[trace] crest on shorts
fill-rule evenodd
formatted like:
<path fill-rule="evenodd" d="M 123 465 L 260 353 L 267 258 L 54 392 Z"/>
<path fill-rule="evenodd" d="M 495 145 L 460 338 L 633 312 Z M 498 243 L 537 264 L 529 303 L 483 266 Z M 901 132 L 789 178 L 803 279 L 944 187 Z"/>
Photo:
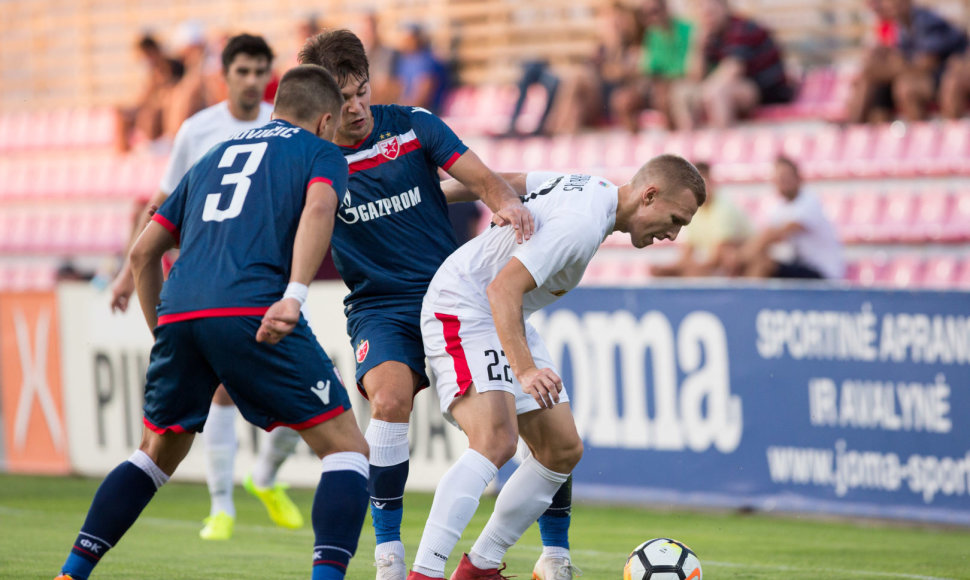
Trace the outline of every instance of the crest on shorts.
<path fill-rule="evenodd" d="M 569 291 L 561 288 L 560 290 L 550 291 L 554 296 L 560 297 L 564 295 Z"/>
<path fill-rule="evenodd" d="M 369 340 L 366 339 L 359 342 L 356 348 L 355 354 L 356 356 L 356 361 L 358 364 L 363 362 L 366 358 L 369 351 Z"/>
<path fill-rule="evenodd" d="M 395 159 L 398 157 L 400 150 L 400 144 L 396 135 L 395 136 L 391 136 L 380 141 L 376 145 L 379 152 L 387 158 L 391 160 Z"/>

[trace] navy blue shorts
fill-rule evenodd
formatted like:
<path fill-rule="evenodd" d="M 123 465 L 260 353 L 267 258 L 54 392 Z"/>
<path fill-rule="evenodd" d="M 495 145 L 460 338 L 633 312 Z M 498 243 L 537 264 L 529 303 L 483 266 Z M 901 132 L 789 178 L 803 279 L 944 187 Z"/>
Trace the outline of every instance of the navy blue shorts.
<path fill-rule="evenodd" d="M 355 355 L 356 367 L 355 376 L 359 392 L 367 398 L 362 386 L 362 379 L 367 372 L 383 362 L 394 361 L 406 364 L 419 376 L 419 388 L 426 388 L 430 382 L 425 371 L 425 357 L 420 324 L 420 302 L 413 312 L 395 312 L 384 309 L 370 309 L 354 312 L 347 318 L 347 329 Z"/>
<path fill-rule="evenodd" d="M 303 430 L 332 418 L 352 408 L 347 393 L 329 358 L 322 349 L 303 317 L 293 332 L 276 345 L 256 343 L 255 336 L 262 318 L 257 316 L 238 316 L 194 319 L 157 326 L 147 374 L 144 409 L 145 424 L 154 431 L 199 432 L 205 424 L 214 391 L 220 383 L 224 385 L 243 416 L 250 422 L 267 431 L 281 425 Z"/>

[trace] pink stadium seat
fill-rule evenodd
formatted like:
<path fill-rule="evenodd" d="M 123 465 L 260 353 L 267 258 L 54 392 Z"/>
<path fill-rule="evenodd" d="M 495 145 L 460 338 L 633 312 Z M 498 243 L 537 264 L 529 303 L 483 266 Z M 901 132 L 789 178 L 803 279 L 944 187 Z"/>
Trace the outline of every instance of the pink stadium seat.
<path fill-rule="evenodd" d="M 953 203 L 950 211 L 946 214 L 946 218 L 942 225 L 942 236 L 945 241 L 958 242 L 965 242 L 970 241 L 970 191 L 962 190 L 955 194 Z"/>
<path fill-rule="evenodd" d="M 690 152 L 690 159 L 697 160 L 704 160 L 714 165 L 719 164 L 722 151 L 723 140 L 726 136 L 739 131 L 736 129 L 731 129 L 723 131 L 716 129 L 704 129 L 694 132 Z"/>
<path fill-rule="evenodd" d="M 876 241 L 878 237 L 878 230 L 883 213 L 884 199 L 882 193 L 874 190 L 859 190 L 850 195 L 847 203 L 848 207 L 846 213 L 845 220 L 841 223 L 840 230 L 843 240 L 849 243 L 870 242 Z"/>
<path fill-rule="evenodd" d="M 811 146 L 808 150 L 807 156 L 792 156 L 796 161 L 802 159 L 801 167 L 804 177 L 811 179 L 818 178 L 830 178 L 838 175 L 842 168 L 842 158 L 843 134 L 840 128 L 836 126 L 826 126 L 814 135 Z"/>
<path fill-rule="evenodd" d="M 966 120 L 945 122 L 942 132 L 942 138 L 936 155 L 927 159 L 924 165 L 923 173 L 936 174 L 948 174 L 953 173 L 966 174 L 970 168 L 970 123 Z"/>
<path fill-rule="evenodd" d="M 922 275 L 921 286 L 926 288 L 943 289 L 948 289 L 954 286 L 959 269 L 960 264 L 956 256 L 952 255 L 936 255 L 926 259 Z"/>
<path fill-rule="evenodd" d="M 641 164 L 645 161 L 663 152 L 666 152 L 667 133 L 659 132 L 650 132 L 638 135 L 635 142 L 634 157 Z"/>
<path fill-rule="evenodd" d="M 959 265 L 958 270 L 954 278 L 954 288 L 961 290 L 970 290 L 970 257 L 964 257 L 962 261 Z"/>
<path fill-rule="evenodd" d="M 897 162 L 898 166 L 897 175 L 916 175 L 928 172 L 928 166 L 936 158 L 942 138 L 942 129 L 938 123 L 924 122 L 909 125 L 906 130 L 909 135 L 902 157 Z"/>
<path fill-rule="evenodd" d="M 540 170 L 549 168 L 553 166 L 549 155 L 550 145 L 549 139 L 541 137 L 534 137 L 522 141 L 521 154 L 519 163 L 520 170 L 528 171 L 537 169 Z"/>
<path fill-rule="evenodd" d="M 886 269 L 886 261 L 884 256 L 870 256 L 851 261 L 847 270 L 847 279 L 860 285 L 868 287 L 880 285 L 884 279 L 884 273 Z"/>
<path fill-rule="evenodd" d="M 831 221 L 842 236 L 848 220 L 848 211 L 850 203 L 850 191 L 840 188 L 832 188 L 830 187 L 820 191 L 819 196 L 825 214 Z"/>
<path fill-rule="evenodd" d="M 611 169 L 619 169 L 625 172 L 635 170 L 647 160 L 638 158 L 637 153 L 638 137 L 624 131 L 603 136 L 604 166 Z"/>
<path fill-rule="evenodd" d="M 849 163 L 849 173 L 855 176 L 869 177 L 899 175 L 900 161 L 904 156 L 909 138 L 909 133 L 904 126 L 896 124 L 885 124 L 873 130 L 872 137 L 873 142 L 866 151 L 854 152 L 846 149 L 846 157 Z"/>
<path fill-rule="evenodd" d="M 918 200 L 911 190 L 905 189 L 895 189 L 887 192 L 884 211 L 878 230 L 877 240 L 885 242 L 911 242 L 922 241 L 920 237 L 920 231 L 913 226 L 917 214 Z"/>
<path fill-rule="evenodd" d="M 842 141 L 842 147 L 835 158 L 830 160 L 822 172 L 822 176 L 831 177 L 866 174 L 863 170 L 868 169 L 868 164 L 872 162 L 872 158 L 875 141 L 875 129 L 867 124 L 852 125 L 843 131 Z"/>
<path fill-rule="evenodd" d="M 917 192 L 917 213 L 913 225 L 914 234 L 917 239 L 931 241 L 950 241 L 945 239 L 945 233 L 943 226 L 951 212 L 953 204 L 953 197 L 947 190 L 934 188 Z"/>
<path fill-rule="evenodd" d="M 521 161 L 522 142 L 516 139 L 502 139 L 496 145 L 491 168 L 497 171 L 509 172 L 522 170 Z"/>
<path fill-rule="evenodd" d="M 909 289 L 917 287 L 922 284 L 924 263 L 921 257 L 914 255 L 907 255 L 903 256 L 897 256 L 890 260 L 883 275 L 886 284 L 891 287 Z"/>
<path fill-rule="evenodd" d="M 813 133 L 810 133 L 803 129 L 796 128 L 786 129 L 782 134 L 778 152 L 794 160 L 799 161 L 807 159 L 811 152 L 815 141 Z"/>

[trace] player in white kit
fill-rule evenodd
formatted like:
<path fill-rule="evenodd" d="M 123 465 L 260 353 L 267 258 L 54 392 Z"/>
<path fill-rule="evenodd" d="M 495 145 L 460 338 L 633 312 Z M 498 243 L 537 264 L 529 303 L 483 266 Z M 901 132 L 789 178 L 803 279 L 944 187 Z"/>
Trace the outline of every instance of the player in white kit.
<path fill-rule="evenodd" d="M 614 231 L 629 232 L 633 245 L 642 249 L 657 239 L 674 239 L 707 197 L 703 180 L 692 164 L 675 155 L 662 155 L 647 162 L 628 183 L 618 187 L 603 178 L 580 174 L 528 173 L 507 177 L 535 218 L 536 232 L 530 240 L 518 246 L 509 228 L 492 228 L 458 249 L 441 265 L 424 298 L 421 320 L 425 352 L 434 374 L 442 412 L 466 433 L 470 447 L 440 480 L 409 580 L 443 579 L 446 561 L 476 509 L 483 490 L 515 452 L 520 434 L 532 453 L 517 469 L 500 492 L 493 514 L 469 554 L 463 556 L 451 580 L 504 578 L 499 567 L 505 553 L 547 507 L 582 455 L 582 447 L 560 378 L 540 337 L 526 318 L 575 288 L 602 241 Z M 451 201 L 464 198 L 461 185 L 447 181 L 442 187 Z"/>

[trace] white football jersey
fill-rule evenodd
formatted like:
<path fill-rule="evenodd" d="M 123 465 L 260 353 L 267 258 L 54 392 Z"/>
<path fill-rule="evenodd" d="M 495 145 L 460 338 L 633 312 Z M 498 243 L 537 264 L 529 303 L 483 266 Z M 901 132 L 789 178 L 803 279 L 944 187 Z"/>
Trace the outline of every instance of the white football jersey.
<path fill-rule="evenodd" d="M 273 109 L 273 105 L 261 101 L 258 117 L 252 121 L 243 121 L 234 117 L 229 110 L 228 101 L 222 101 L 195 114 L 182 123 L 175 137 L 172 151 L 162 178 L 159 189 L 170 196 L 182 178 L 197 161 L 214 146 L 241 131 L 257 128 L 269 123 Z"/>
<path fill-rule="evenodd" d="M 486 292 L 487 286 L 512 257 L 519 260 L 533 276 L 538 287 L 524 295 L 523 309 L 525 317 L 560 298 L 579 283 L 588 264 L 603 241 L 614 229 L 618 199 L 618 187 L 603 178 L 589 175 L 540 172 L 529 172 L 526 183 L 528 194 L 524 196 L 524 203 L 534 217 L 536 229 L 531 239 L 521 245 L 516 243 L 514 230 L 510 227 L 492 227 L 456 250 L 440 267 L 429 288 L 426 300 L 433 299 L 435 312 L 450 312 L 470 316 L 492 317 Z"/>

